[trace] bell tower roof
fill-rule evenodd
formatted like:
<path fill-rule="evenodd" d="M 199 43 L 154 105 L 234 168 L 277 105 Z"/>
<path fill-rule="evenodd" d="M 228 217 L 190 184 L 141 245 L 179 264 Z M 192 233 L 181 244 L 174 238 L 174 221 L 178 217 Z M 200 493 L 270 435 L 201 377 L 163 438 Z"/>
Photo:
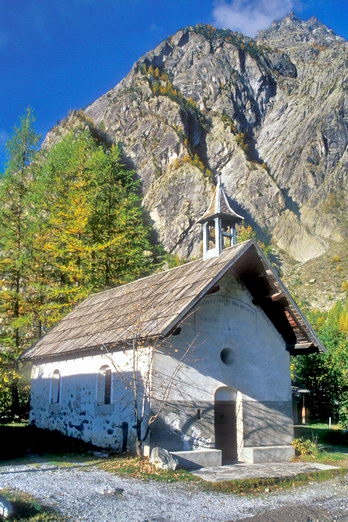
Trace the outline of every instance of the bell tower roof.
<path fill-rule="evenodd" d="M 222 185 L 220 176 L 218 174 L 217 185 L 207 211 L 203 215 L 198 222 L 202 224 L 203 232 L 203 259 L 206 260 L 220 255 L 225 248 L 236 244 L 237 238 L 237 234 L 236 225 L 241 222 L 244 218 L 235 212 L 231 207 L 228 201 L 226 194 Z"/>
<path fill-rule="evenodd" d="M 217 217 L 222 217 L 226 222 L 240 223 L 244 218 L 235 212 L 231 207 L 228 201 L 224 188 L 223 188 L 220 175 L 218 175 L 218 179 L 216 187 L 208 208 L 201 218 L 197 222 L 202 223 L 211 220 Z"/>

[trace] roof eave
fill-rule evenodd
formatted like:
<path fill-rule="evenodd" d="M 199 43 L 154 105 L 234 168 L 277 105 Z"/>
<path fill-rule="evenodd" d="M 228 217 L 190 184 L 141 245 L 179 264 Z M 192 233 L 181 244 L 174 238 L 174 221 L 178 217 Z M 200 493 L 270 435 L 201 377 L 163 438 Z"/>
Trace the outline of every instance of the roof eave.
<path fill-rule="evenodd" d="M 232 221 L 236 223 L 241 223 L 244 219 L 243 217 L 234 212 L 232 213 L 234 214 L 229 214 L 220 212 L 216 212 L 208 215 L 203 215 L 198 221 L 197 219 L 197 223 L 202 223 L 215 219 L 216 217 L 220 217 L 227 221 Z"/>
<path fill-rule="evenodd" d="M 71 359 L 92 355 L 105 354 L 111 353 L 115 351 L 123 351 L 127 349 L 132 349 L 133 347 L 132 343 L 134 339 L 131 338 L 117 342 L 100 344 L 98 345 L 88 346 L 74 350 L 57 353 L 37 355 L 22 359 L 26 362 L 33 362 L 33 363 L 50 361 L 54 360 Z M 148 343 L 154 340 L 163 338 L 162 334 L 158 333 L 147 337 L 139 337 L 138 343 Z M 20 357 L 23 358 L 24 354 Z"/>
<path fill-rule="evenodd" d="M 313 344 L 313 345 L 317 347 L 319 352 L 325 353 L 327 350 L 314 331 L 307 318 L 300 309 L 295 301 L 291 295 L 289 291 L 281 280 L 269 261 L 265 255 L 254 241 L 253 244 L 267 269 L 271 270 L 277 282 L 286 296 L 289 302 L 300 316 L 302 320 L 308 329 L 309 339 Z"/>

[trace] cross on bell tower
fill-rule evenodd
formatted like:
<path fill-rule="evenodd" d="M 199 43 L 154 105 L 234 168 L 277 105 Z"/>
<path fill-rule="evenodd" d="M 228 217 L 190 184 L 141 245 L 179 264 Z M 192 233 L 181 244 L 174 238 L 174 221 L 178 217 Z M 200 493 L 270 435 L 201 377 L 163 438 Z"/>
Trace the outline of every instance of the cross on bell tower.
<path fill-rule="evenodd" d="M 203 224 L 203 258 L 204 260 L 219 256 L 223 250 L 225 248 L 236 244 L 236 224 L 241 222 L 244 218 L 236 213 L 229 205 L 226 194 L 222 185 L 221 176 L 218 175 L 217 185 L 207 211 L 203 215 L 198 222 Z"/>

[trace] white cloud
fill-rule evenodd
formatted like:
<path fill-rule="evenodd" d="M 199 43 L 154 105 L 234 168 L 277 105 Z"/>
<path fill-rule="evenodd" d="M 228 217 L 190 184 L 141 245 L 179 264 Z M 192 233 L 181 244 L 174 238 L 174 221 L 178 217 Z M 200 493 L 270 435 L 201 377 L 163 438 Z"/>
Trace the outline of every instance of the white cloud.
<path fill-rule="evenodd" d="M 273 20 L 278 19 L 288 14 L 295 6 L 296 0 L 232 0 L 232 2 L 227 2 L 223 1 L 218 3 L 213 10 L 214 21 L 217 25 L 230 28 L 249 36 L 254 36 L 257 32 L 270 26 Z"/>
<path fill-rule="evenodd" d="M 159 33 L 157 32 L 162 32 L 163 30 L 163 28 L 155 23 L 154 23 L 150 25 L 149 30 L 150 32 Z"/>

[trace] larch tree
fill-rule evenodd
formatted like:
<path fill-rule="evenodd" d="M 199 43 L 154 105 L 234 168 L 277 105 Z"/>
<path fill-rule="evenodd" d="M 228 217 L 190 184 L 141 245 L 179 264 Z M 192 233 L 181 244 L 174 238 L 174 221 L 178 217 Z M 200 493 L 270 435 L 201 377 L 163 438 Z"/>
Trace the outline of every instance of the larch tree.
<path fill-rule="evenodd" d="M 36 190 L 37 198 L 35 250 L 38 254 L 36 272 L 41 274 L 41 286 L 44 290 L 44 297 L 41 301 L 40 320 L 44 330 L 53 324 L 76 304 L 92 292 L 122 283 L 148 273 L 154 264 L 157 250 L 151 243 L 151 227 L 146 222 L 138 192 L 138 184 L 133 173 L 122 164 L 120 149 L 116 146 L 109 148 L 98 142 L 87 129 L 75 129 L 44 154 L 36 178 Z"/>
<path fill-rule="evenodd" d="M 1 363 L 0 386 L 3 392 L 1 396 L 13 414 L 19 412 L 19 399 L 18 388 L 21 378 L 18 369 L 17 358 L 30 341 L 31 335 L 31 330 L 29 326 L 31 321 L 31 311 L 28 305 L 29 301 L 32 251 L 31 242 L 31 223 L 28 210 L 30 203 L 32 184 L 32 178 L 29 166 L 34 159 L 37 149 L 39 138 L 33 127 L 34 117 L 29 107 L 21 119 L 19 126 L 15 127 L 13 136 L 7 143 L 8 161 L 6 169 L 0 180 L 0 330 L 0 353 Z"/>
<path fill-rule="evenodd" d="M 89 165 L 91 150 L 89 136 L 83 132 L 75 136 L 72 132 L 49 150 L 44 152 L 37 170 L 35 189 L 36 206 L 34 219 L 35 223 L 35 236 L 33 244 L 36 254 L 36 274 L 39 275 L 38 285 L 42 290 L 40 295 L 38 317 L 41 325 L 42 333 L 59 319 L 75 304 L 88 295 L 91 290 L 89 282 L 89 274 L 91 269 L 92 251 L 91 241 L 88 237 L 87 224 L 92 212 L 93 180 Z"/>

